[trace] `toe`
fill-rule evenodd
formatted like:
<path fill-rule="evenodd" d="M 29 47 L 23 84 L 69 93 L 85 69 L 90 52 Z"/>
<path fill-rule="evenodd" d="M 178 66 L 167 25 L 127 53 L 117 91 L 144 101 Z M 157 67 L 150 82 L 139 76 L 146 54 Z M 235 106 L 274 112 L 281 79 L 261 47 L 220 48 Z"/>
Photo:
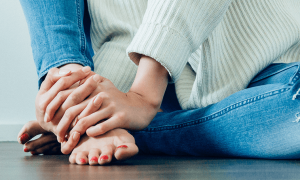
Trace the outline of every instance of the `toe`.
<path fill-rule="evenodd" d="M 89 155 L 88 151 L 80 151 L 82 152 L 78 152 L 76 158 L 76 163 L 80 165 L 83 165 L 88 163 L 88 153 Z"/>
<path fill-rule="evenodd" d="M 138 152 L 139 151 L 137 146 L 135 145 L 137 144 L 131 143 L 121 143 L 123 144 L 119 144 L 116 149 L 114 155 L 117 160 L 124 160 L 129 158 L 137 154 Z"/>
<path fill-rule="evenodd" d="M 26 142 L 24 146 L 24 152 L 35 151 L 40 148 L 47 146 L 48 148 L 48 145 L 54 143 L 54 144 L 58 144 L 58 142 L 56 140 L 56 136 L 53 134 L 43 134 L 42 136 L 35 140 Z M 42 153 L 41 151 L 40 153 Z M 47 148 L 46 149 L 47 151 Z"/>
<path fill-rule="evenodd" d="M 100 165 L 102 165 L 110 163 L 112 159 L 113 151 L 114 150 L 113 145 L 107 145 L 102 147 L 101 148 L 101 154 L 99 158 L 99 161 L 98 161 Z"/>
<path fill-rule="evenodd" d="M 35 136 L 39 134 L 41 134 L 47 132 L 39 125 L 37 121 L 30 121 L 24 125 L 18 134 L 18 141 L 20 144 L 24 144 L 25 143 Z"/>
<path fill-rule="evenodd" d="M 75 164 L 76 163 L 76 159 L 77 153 L 72 153 L 69 157 L 69 161 L 71 164 Z"/>
<path fill-rule="evenodd" d="M 92 165 L 98 165 L 98 161 L 100 153 L 100 150 L 96 148 L 94 148 L 90 150 L 89 153 L 88 157 L 89 161 L 89 164 Z"/>

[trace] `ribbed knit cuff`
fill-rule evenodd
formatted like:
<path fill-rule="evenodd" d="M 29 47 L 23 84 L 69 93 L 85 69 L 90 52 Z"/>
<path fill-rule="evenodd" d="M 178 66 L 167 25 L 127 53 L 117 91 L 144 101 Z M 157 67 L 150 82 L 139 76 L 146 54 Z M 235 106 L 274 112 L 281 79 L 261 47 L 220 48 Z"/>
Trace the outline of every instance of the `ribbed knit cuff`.
<path fill-rule="evenodd" d="M 167 69 L 171 78 L 169 82 L 176 82 L 178 79 L 187 61 L 191 54 L 190 46 L 186 38 L 183 37 L 180 33 L 173 29 L 167 26 L 160 24 L 153 24 L 151 23 L 147 24 L 142 24 L 139 29 L 128 48 L 127 49 L 127 53 L 130 59 L 137 64 L 142 54 L 150 57 L 154 59 Z"/>

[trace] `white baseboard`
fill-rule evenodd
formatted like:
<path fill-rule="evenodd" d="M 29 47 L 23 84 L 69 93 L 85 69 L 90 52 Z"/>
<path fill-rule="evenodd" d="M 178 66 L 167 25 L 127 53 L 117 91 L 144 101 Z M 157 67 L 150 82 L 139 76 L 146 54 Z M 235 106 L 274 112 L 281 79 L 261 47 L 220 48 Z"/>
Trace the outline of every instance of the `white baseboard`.
<path fill-rule="evenodd" d="M 0 141 L 17 141 L 17 137 L 18 133 L 21 129 L 23 126 L 23 124 L 0 124 Z"/>

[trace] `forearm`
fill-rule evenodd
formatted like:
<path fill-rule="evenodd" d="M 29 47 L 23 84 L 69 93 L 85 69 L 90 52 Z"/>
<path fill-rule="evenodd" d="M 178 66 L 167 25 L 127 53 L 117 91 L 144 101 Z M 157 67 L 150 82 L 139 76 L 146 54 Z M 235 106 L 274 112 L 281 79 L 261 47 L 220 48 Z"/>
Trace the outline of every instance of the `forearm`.
<path fill-rule="evenodd" d="M 158 62 L 152 58 L 146 56 L 142 56 L 139 62 L 139 64 L 136 76 L 133 84 L 129 92 L 133 92 L 138 94 L 145 100 L 154 107 L 154 108 L 159 109 L 162 100 L 168 83 L 168 73 L 166 69 Z"/>
<path fill-rule="evenodd" d="M 84 31 L 83 24 L 84 4 L 84 0 L 74 1 L 61 1 L 57 0 L 51 1 L 42 0 L 38 1 L 20 0 L 27 21 L 31 39 L 31 44 L 35 63 L 39 80 L 39 84 L 42 82 L 44 77 L 51 68 L 62 66 L 66 64 L 75 63 L 85 66 L 90 66 L 93 70 L 93 63 L 90 52 L 86 43 L 87 43 Z"/>

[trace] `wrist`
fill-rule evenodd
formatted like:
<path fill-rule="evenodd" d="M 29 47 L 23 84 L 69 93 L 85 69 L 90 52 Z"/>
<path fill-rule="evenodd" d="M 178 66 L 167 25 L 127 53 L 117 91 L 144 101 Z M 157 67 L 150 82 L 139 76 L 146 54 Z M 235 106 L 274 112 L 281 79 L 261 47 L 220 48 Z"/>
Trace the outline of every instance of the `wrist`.
<path fill-rule="evenodd" d="M 168 83 L 168 71 L 158 62 L 154 59 L 150 57 L 144 56 L 143 55 L 139 61 L 139 63 L 138 70 L 134 81 L 132 86 L 129 91 L 138 94 L 145 101 L 150 105 L 156 109 L 158 110 L 160 107 L 163 97 L 165 91 Z"/>

